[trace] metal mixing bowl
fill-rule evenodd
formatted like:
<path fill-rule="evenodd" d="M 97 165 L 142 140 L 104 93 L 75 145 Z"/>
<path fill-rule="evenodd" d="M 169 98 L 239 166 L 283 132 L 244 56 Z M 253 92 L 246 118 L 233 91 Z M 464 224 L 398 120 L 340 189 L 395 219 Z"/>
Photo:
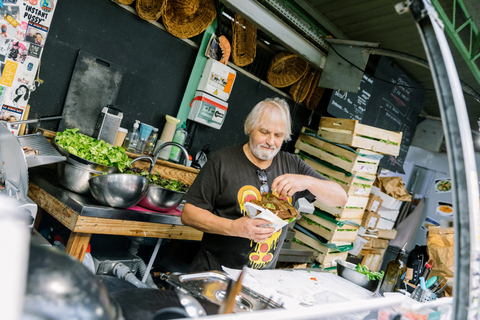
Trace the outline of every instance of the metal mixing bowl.
<path fill-rule="evenodd" d="M 138 203 L 146 194 L 149 188 L 149 182 L 147 178 L 142 176 L 130 174 L 123 174 L 119 173 L 117 174 L 110 174 L 93 177 L 89 181 L 90 192 L 97 201 L 104 205 L 119 208 L 128 208 Z"/>
<path fill-rule="evenodd" d="M 156 186 L 151 185 L 148 190 L 147 194 L 139 201 L 138 205 L 152 210 L 164 212 L 168 211 L 177 206 L 182 200 L 185 193 L 171 190 Z"/>
<path fill-rule="evenodd" d="M 370 291 L 374 292 L 378 286 L 380 280 L 369 280 L 366 275 L 358 272 L 354 270 L 356 265 L 352 263 L 339 260 L 337 260 L 337 274 L 341 277 L 354 283 Z"/>
<path fill-rule="evenodd" d="M 60 162 L 56 164 L 57 172 L 60 184 L 65 188 L 71 191 L 82 194 L 90 194 L 90 190 L 88 182 L 90 178 L 104 174 L 103 172 L 90 169 L 65 162 Z"/>

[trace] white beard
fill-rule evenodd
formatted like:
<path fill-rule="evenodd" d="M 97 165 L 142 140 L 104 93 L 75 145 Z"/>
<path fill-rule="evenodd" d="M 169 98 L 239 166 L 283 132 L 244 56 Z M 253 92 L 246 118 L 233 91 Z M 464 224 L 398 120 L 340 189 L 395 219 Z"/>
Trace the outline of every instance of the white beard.
<path fill-rule="evenodd" d="M 251 151 L 254 156 L 261 160 L 269 160 L 273 158 L 280 150 L 281 149 L 277 149 L 275 145 L 269 146 L 271 145 L 264 144 L 256 145 L 251 141 L 249 141 L 249 146 Z M 264 147 L 269 148 L 269 150 L 265 150 L 261 148 Z"/>

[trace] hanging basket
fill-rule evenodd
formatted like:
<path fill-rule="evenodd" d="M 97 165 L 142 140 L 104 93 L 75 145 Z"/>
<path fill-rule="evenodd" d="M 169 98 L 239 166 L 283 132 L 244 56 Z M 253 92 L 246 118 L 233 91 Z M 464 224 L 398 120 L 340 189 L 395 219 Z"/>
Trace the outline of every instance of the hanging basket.
<path fill-rule="evenodd" d="M 136 0 L 136 10 L 140 18 L 149 21 L 155 21 L 159 19 L 164 13 L 166 5 L 167 0 Z M 122 0 L 120 1 L 126 1 Z M 116 0 L 119 1 L 121 0 Z"/>
<path fill-rule="evenodd" d="M 133 3 L 134 0 L 115 0 L 117 3 L 125 5 L 131 5 L 129 4 Z"/>
<path fill-rule="evenodd" d="M 317 72 L 311 86 L 305 102 L 307 109 L 311 110 L 315 109 L 318 105 L 325 90 L 326 89 L 322 87 L 318 87 L 318 85 L 320 78 L 322 72 L 317 70 Z"/>
<path fill-rule="evenodd" d="M 289 92 L 292 96 L 294 100 L 294 101 L 299 102 L 299 103 L 304 101 L 307 97 L 309 93 L 312 86 L 312 84 L 318 72 L 314 69 L 309 66 L 307 71 L 305 75 L 296 83 L 290 88 Z"/>
<path fill-rule="evenodd" d="M 308 64 L 299 57 L 293 54 L 287 52 L 283 52 L 278 54 L 273 58 L 269 69 L 267 75 L 267 80 L 272 86 L 280 88 L 286 87 L 291 85 L 301 79 L 303 75 L 307 72 Z"/>
<path fill-rule="evenodd" d="M 244 66 L 249 64 L 253 62 L 255 58 L 256 54 L 256 44 L 257 28 L 238 14 L 235 14 L 234 19 L 232 22 L 232 44 L 233 48 L 232 53 L 232 61 L 238 66 Z"/>
<path fill-rule="evenodd" d="M 168 0 L 166 6 L 165 13 L 163 16 L 163 23 L 167 31 L 174 36 L 181 38 L 190 38 L 203 32 L 213 21 L 217 14 L 214 0 Z"/>

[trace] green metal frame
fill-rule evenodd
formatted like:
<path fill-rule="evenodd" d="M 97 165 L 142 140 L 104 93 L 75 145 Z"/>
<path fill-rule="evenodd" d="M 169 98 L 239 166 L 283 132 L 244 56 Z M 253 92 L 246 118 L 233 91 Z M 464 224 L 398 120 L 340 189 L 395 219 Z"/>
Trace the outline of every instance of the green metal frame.
<path fill-rule="evenodd" d="M 444 29 L 460 53 L 472 72 L 478 82 L 480 83 L 480 71 L 478 66 L 476 63 L 480 56 L 480 35 L 478 30 L 467 10 L 462 0 L 453 0 L 453 17 L 450 18 L 445 12 L 439 2 L 439 0 L 431 0 L 431 2 L 438 14 L 444 25 Z M 465 16 L 466 20 L 464 23 L 457 28 L 455 28 L 457 8 Z M 470 28 L 470 34 L 467 44 L 459 36 L 460 31 L 468 27 Z"/>

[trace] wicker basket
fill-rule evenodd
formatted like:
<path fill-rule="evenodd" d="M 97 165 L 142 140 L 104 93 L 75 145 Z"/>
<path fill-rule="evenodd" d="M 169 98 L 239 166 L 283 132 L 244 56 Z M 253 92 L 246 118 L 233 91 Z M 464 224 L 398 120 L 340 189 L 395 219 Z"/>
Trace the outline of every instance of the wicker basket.
<path fill-rule="evenodd" d="M 190 38 L 203 32 L 214 20 L 217 14 L 214 0 L 166 0 L 167 4 L 165 13 L 163 16 L 163 23 L 167 31 L 174 36 L 181 38 Z"/>
<path fill-rule="evenodd" d="M 326 89 L 322 87 L 318 87 L 319 79 L 320 81 L 321 71 L 317 71 L 316 75 L 314 79 L 310 88 L 310 91 L 307 96 L 305 104 L 306 104 L 307 109 L 311 110 L 315 109 L 318 105 L 325 90 Z"/>
<path fill-rule="evenodd" d="M 136 10 L 140 18 L 150 21 L 156 21 L 161 17 L 165 10 L 166 2 L 168 0 L 136 0 Z"/>
<path fill-rule="evenodd" d="M 134 0 L 115 0 L 117 3 L 125 5 L 131 5 L 129 4 L 133 3 Z"/>
<path fill-rule="evenodd" d="M 299 57 L 293 54 L 287 52 L 283 52 L 278 54 L 273 58 L 269 69 L 267 75 L 267 80 L 272 86 L 280 88 L 286 87 L 291 85 L 301 79 L 303 75 L 307 72 L 308 64 Z"/>
<path fill-rule="evenodd" d="M 238 14 L 235 14 L 234 19 L 232 22 L 232 44 L 233 48 L 232 53 L 232 61 L 238 66 L 244 66 L 249 64 L 253 62 L 255 58 L 256 54 L 256 44 L 257 28 Z"/>
<path fill-rule="evenodd" d="M 294 100 L 295 101 L 299 103 L 304 101 L 307 97 L 313 82 L 318 72 L 314 69 L 309 66 L 307 71 L 305 75 L 297 82 L 290 88 L 289 92 L 292 96 Z"/>

